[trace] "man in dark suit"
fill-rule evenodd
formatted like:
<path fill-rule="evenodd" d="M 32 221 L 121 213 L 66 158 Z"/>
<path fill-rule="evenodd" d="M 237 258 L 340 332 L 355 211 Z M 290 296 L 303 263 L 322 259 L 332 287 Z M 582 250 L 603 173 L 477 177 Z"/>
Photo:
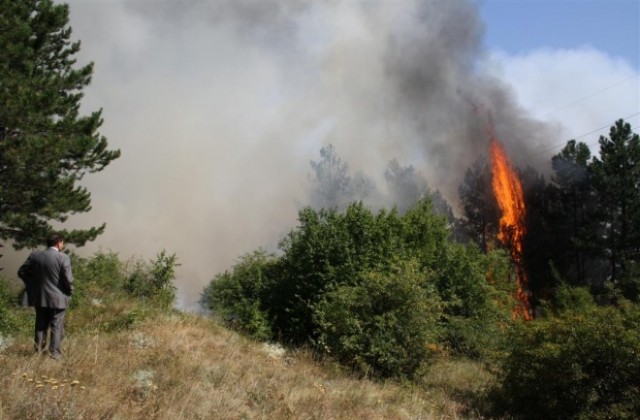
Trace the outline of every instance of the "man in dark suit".
<path fill-rule="evenodd" d="M 63 324 L 65 313 L 70 301 L 73 290 L 73 279 L 69 256 L 61 252 L 64 245 L 64 238 L 58 234 L 51 234 L 47 240 L 47 250 L 33 251 L 18 271 L 18 275 L 24 282 L 26 286 L 26 297 L 28 306 L 34 306 L 36 311 L 35 332 L 35 347 L 37 352 L 46 352 L 46 344 L 49 327 L 51 329 L 50 344 L 49 349 L 51 357 L 58 360 L 61 356 L 61 343 L 63 335 Z"/>

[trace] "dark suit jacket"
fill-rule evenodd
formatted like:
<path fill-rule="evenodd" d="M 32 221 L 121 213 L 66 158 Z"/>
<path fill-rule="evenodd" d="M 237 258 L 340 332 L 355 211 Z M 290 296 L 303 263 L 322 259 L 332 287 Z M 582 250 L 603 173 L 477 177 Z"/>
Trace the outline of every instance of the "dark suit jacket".
<path fill-rule="evenodd" d="M 25 262 L 18 271 L 18 276 L 25 282 L 27 302 L 22 301 L 30 306 L 64 309 L 68 306 L 73 290 L 73 279 L 69 256 L 61 252 L 54 248 L 48 248 L 47 250 L 32 252 Z"/>

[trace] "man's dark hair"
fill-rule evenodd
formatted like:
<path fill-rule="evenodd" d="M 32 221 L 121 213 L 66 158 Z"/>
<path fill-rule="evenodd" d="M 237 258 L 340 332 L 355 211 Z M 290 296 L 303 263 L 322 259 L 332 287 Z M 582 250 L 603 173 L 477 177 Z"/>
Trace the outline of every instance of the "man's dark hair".
<path fill-rule="evenodd" d="M 60 234 L 56 233 L 52 233 L 47 239 L 47 245 L 48 247 L 52 247 L 56 245 L 61 241 L 64 241 L 64 237 Z"/>

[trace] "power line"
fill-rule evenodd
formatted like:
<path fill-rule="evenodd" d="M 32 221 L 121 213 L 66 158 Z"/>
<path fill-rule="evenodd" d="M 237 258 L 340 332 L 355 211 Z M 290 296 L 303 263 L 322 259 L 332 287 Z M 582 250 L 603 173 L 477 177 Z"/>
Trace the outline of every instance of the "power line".
<path fill-rule="evenodd" d="M 546 117 L 575 105 L 575 104 L 583 101 L 627 82 L 640 76 L 640 72 L 632 76 L 608 86 L 595 92 L 567 104 L 543 115 Z M 563 146 L 566 142 L 562 143 L 559 143 L 530 156 L 532 157 L 536 157 Z M 579 139 L 599 131 L 614 124 L 611 123 L 596 129 L 589 132 L 573 138 L 571 139 Z M 628 119 L 638 115 L 640 112 L 637 112 L 623 119 Z"/>
<path fill-rule="evenodd" d="M 611 127 L 616 121 L 608 124 L 586 133 L 576 137 L 571 138 L 575 140 L 582 138 L 606 128 Z M 529 156 L 532 157 L 536 157 L 565 145 L 568 140 L 562 143 L 557 143 L 556 145 Z M 640 114 L 640 111 L 630 115 L 622 119 L 626 120 Z"/>
<path fill-rule="evenodd" d="M 600 90 L 581 98 L 567 104 L 559 108 L 549 112 L 543 115 L 543 117 L 547 117 L 570 107 L 576 104 L 599 94 L 618 86 L 627 82 L 640 76 L 640 74 L 636 74 L 628 78 L 617 82 Z"/>
<path fill-rule="evenodd" d="M 591 144 L 587 144 L 588 147 L 592 147 L 596 145 L 597 144 L 599 140 L 598 141 L 590 143 Z M 636 131 L 640 126 L 637 126 L 631 129 L 632 133 Z"/>

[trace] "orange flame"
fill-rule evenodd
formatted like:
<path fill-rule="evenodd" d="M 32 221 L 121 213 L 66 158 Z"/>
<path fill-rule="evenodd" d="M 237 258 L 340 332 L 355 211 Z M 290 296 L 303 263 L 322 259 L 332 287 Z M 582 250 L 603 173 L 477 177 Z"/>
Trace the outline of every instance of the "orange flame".
<path fill-rule="evenodd" d="M 499 224 L 498 238 L 505 246 L 509 247 L 511 256 L 517 268 L 517 297 L 520 305 L 514 310 L 514 317 L 522 316 L 526 320 L 532 319 L 529 297 L 526 291 L 527 278 L 522 265 L 522 242 L 526 232 L 525 223 L 525 207 L 522 188 L 520 181 L 512 167 L 501 144 L 498 141 L 490 125 L 487 130 L 491 139 L 490 146 L 492 165 L 492 188 L 502 214 Z"/>

